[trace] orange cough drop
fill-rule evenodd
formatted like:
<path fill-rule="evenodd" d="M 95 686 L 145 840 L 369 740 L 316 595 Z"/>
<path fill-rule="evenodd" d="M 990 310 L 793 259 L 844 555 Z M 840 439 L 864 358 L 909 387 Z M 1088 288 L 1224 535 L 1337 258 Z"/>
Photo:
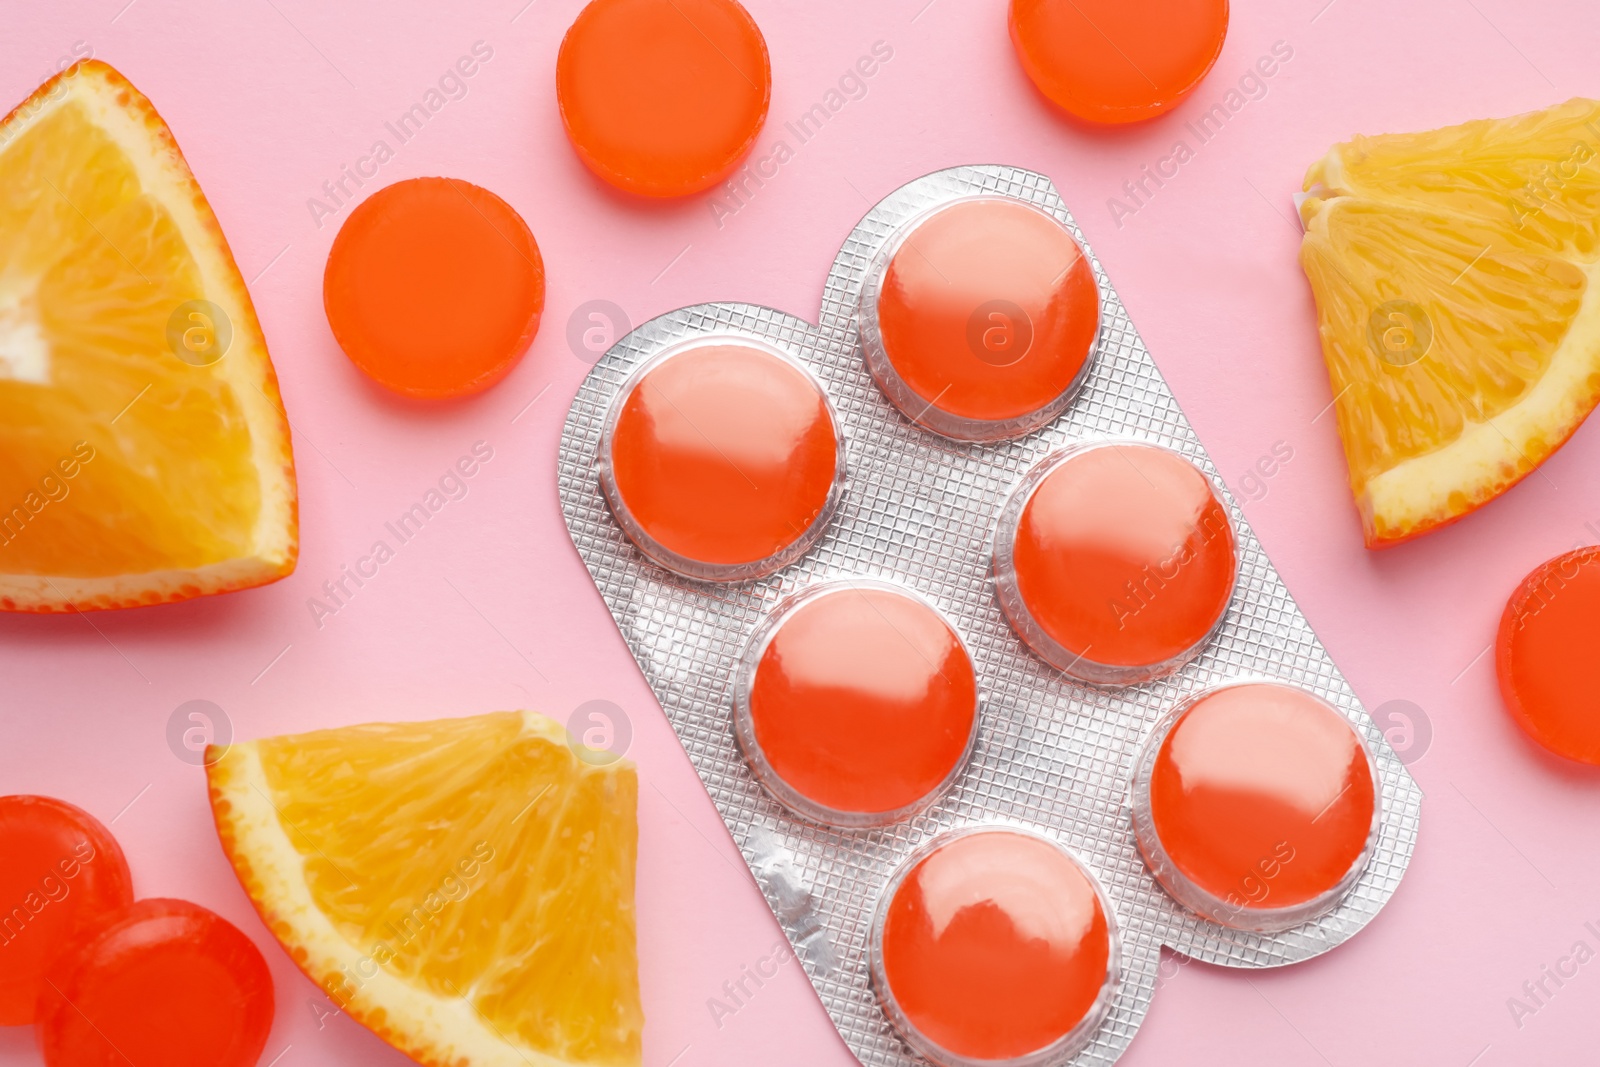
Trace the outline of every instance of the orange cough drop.
<path fill-rule="evenodd" d="M 771 68 L 764 39 L 751 17 L 736 0 L 594 0 L 580 13 L 563 40 L 557 60 L 557 97 L 567 134 L 581 160 L 601 178 L 620 189 L 645 196 L 676 197 L 703 191 L 728 177 L 751 148 L 766 117 L 771 91 Z"/>
<path fill-rule="evenodd" d="M 789 563 L 820 535 L 836 495 L 840 465 L 840 439 L 831 408 L 819 384 L 786 357 L 746 342 L 702 343 L 657 357 L 620 396 L 602 445 L 602 483 L 615 516 L 642 551 L 662 565 L 692 577 L 729 580 L 755 577 Z"/>
<path fill-rule="evenodd" d="M 1376 819 L 1378 791 L 1370 755 L 1349 722 L 1323 701 L 1296 687 L 1272 683 L 1247 683 L 1216 688 L 1193 699 L 1157 731 L 1153 760 L 1140 761 L 1147 779 L 1135 787 L 1135 824 L 1140 847 L 1156 876 L 1181 903 L 1226 925 L 1255 930 L 1286 929 L 1331 908 L 1360 873 Z"/>
<path fill-rule="evenodd" d="M 837 825 L 878 825 L 903 817 L 935 800 L 963 763 L 973 735 L 977 709 L 977 682 L 973 663 L 957 632 L 931 604 L 884 583 L 846 581 L 821 585 L 780 607 L 752 643 L 736 706 L 740 741 L 757 775 L 780 800 L 806 816 Z"/>
<path fill-rule="evenodd" d="M 16 795 L 0 797 L 0 899 L 11 909 L 0 914 L 0 1027 L 33 1023 L 41 991 L 45 988 L 47 968 L 75 939 L 133 901 L 130 873 L 122 852 L 107 827 L 78 807 L 49 797 Z"/>
<path fill-rule="evenodd" d="M 1103 1017 L 1118 970 L 1114 921 L 1096 884 L 1072 856 L 1052 841 L 1009 828 L 987 827 L 935 839 L 890 886 L 873 960 L 879 997 L 909 1043 L 934 1062 L 1009 1061 L 1048 1050 L 1063 1057 L 1071 1055 Z"/>
<path fill-rule="evenodd" d="M 511 206 L 487 189 L 449 178 L 416 178 L 386 186 L 357 206 L 340 230 L 330 250 L 324 278 L 324 306 L 334 337 L 354 364 L 379 384 L 404 395 L 428 398 L 454 397 L 479 392 L 503 378 L 527 351 L 537 331 L 544 303 L 545 279 L 542 258 L 531 231 Z"/>
<path fill-rule="evenodd" d="M 1187 97 L 1210 70 L 1222 50 L 1229 19 L 1229 0 L 1011 0 L 1010 31 L 1015 50 L 1027 75 L 1047 98 L 1072 115 L 1097 123 L 1129 123 L 1151 118 L 1170 109 Z"/>
<path fill-rule="evenodd" d="M 1600 600 L 1600 549 L 1584 548 L 1553 559 L 1532 572 L 1513 595 L 1502 618 L 1497 641 L 1497 669 L 1503 701 L 1519 725 L 1539 744 L 1560 756 L 1600 766 L 1600 715 L 1595 714 L 1600 688 Z"/>
<path fill-rule="evenodd" d="M 864 291 L 863 344 L 870 369 L 890 400 L 914 423 L 959 440 L 993 440 L 1031 432 L 1063 411 L 1090 364 L 1099 330 L 1099 292 L 1089 261 L 1068 229 L 1052 216 L 1022 201 L 991 197 L 957 202 L 914 224 Z"/>
<path fill-rule="evenodd" d="M 1110 442 L 1063 450 L 1036 467 L 1002 514 L 995 564 L 1001 606 L 1022 638 L 1047 661 L 1079 679 L 1104 684 L 1129 684 L 1173 670 L 1204 645 L 1228 608 L 1237 569 L 1236 543 L 1228 513 L 1207 476 L 1179 454 L 1150 444 Z"/>

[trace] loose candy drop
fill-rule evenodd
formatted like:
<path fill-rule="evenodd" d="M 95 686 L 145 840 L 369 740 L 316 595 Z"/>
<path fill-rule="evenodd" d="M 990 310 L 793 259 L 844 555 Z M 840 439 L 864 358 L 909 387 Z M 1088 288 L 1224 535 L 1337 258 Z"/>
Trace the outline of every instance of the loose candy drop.
<path fill-rule="evenodd" d="M 1146 120 L 1169 110 L 1186 98 L 1212 68 L 1222 49 L 1229 21 L 1229 0 L 1012 0 L 1009 19 L 1012 42 L 1025 72 L 1044 95 L 1067 112 L 1090 122 L 1116 124 Z"/>
<path fill-rule="evenodd" d="M 335 340 L 355 365 L 379 384 L 404 395 L 425 398 L 457 397 L 482 391 L 506 376 L 531 346 L 544 308 L 545 278 L 543 261 L 531 231 L 510 204 L 486 189 L 452 178 L 418 178 L 395 183 L 376 192 L 353 210 L 331 245 L 324 277 L 324 306 Z"/>
<path fill-rule="evenodd" d="M 707 189 L 729 176 L 752 147 L 766 117 L 773 79 L 765 41 L 752 18 L 736 0 L 595 0 L 582 10 L 564 37 L 557 59 L 557 98 L 568 137 L 583 162 L 604 180 L 625 191 L 652 197 L 684 196 Z"/>
<path fill-rule="evenodd" d="M 185 901 L 154 898 L 138 901 L 83 936 L 53 963 L 41 1001 L 36 1033 L 48 1067 L 122 1067 L 157 1063 L 165 1067 L 252 1067 L 258 1062 L 273 1022 L 274 998 L 271 976 L 258 949 L 240 930 L 209 910 Z"/>
<path fill-rule="evenodd" d="M 103 824 L 78 807 L 49 797 L 17 795 L 0 797 L 0 1026 L 32 1023 L 46 968 L 77 933 L 130 903 L 133 898 L 129 870 L 120 847 Z"/>
<path fill-rule="evenodd" d="M 1502 617 L 1497 639 L 1496 667 L 1504 704 L 1517 722 L 1538 744 L 1563 757 L 1600 766 L 1600 548 L 1583 548 L 1550 560 L 1531 573 L 1513 594 Z"/>

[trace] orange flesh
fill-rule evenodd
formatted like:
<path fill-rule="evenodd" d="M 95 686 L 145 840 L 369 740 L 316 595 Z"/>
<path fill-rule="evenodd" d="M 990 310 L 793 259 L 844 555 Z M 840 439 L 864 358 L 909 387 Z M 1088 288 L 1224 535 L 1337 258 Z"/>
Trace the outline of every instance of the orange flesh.
<path fill-rule="evenodd" d="M 1216 61 L 1225 39 L 1229 17 L 1228 0 L 1012 0 L 1009 24 L 1013 43 L 1025 72 L 1047 98 L 1074 116 L 1098 123 L 1126 123 L 1151 118 L 1175 106 L 1188 96 Z"/>
<path fill-rule="evenodd" d="M 1109 445 L 1080 452 L 1047 475 L 1024 507 L 1016 535 L 1014 555 L 1018 593 L 1042 629 L 1069 651 L 1095 663 L 1136 667 L 1163 663 L 1203 641 L 1227 609 L 1236 568 L 1234 536 L 1226 513 L 1203 474 L 1189 462 L 1162 449 L 1139 445 Z"/>
<path fill-rule="evenodd" d="M 1175 866 L 1201 889 L 1237 908 L 1278 908 L 1303 903 L 1334 888 L 1364 851 L 1373 819 L 1376 791 L 1367 758 L 1348 722 L 1321 702 L 1293 687 L 1265 683 L 1229 687 L 1202 698 L 1179 719 L 1159 749 L 1151 777 L 1151 811 L 1156 834 Z"/>
<path fill-rule="evenodd" d="M 979 1059 L 1009 1059 L 1042 1049 L 1069 1033 L 1091 1010 L 1109 973 L 1110 939 L 1108 918 L 1087 876 L 1053 845 L 1014 831 L 981 831 L 952 840 L 927 856 L 908 874 L 889 905 L 883 936 L 883 963 L 890 992 L 916 1028 L 948 1052 Z"/>
<path fill-rule="evenodd" d="M 968 419 L 1001 420 L 1026 415 L 1044 408 L 1068 389 L 1087 359 L 1098 328 L 1099 293 L 1089 262 L 1068 230 L 1040 211 L 1012 201 L 986 199 L 960 202 L 921 221 L 894 255 L 886 273 L 877 313 L 884 349 L 890 363 L 912 392 L 940 410 Z"/>
<path fill-rule="evenodd" d="M 0 1027 L 32 1023 L 46 969 L 75 936 L 133 901 L 130 874 L 121 850 L 107 828 L 86 812 L 53 798 L 17 795 L 0 798 L 0 908 L 0 971 Z"/>
<path fill-rule="evenodd" d="M 683 196 L 709 188 L 728 176 L 752 147 L 766 116 L 771 90 L 771 69 L 764 38 L 746 10 L 733 0 L 594 0 L 578 15 L 562 42 L 557 61 L 557 97 L 567 134 L 582 161 L 604 180 L 628 192 L 657 197 Z"/>
<path fill-rule="evenodd" d="M 336 340 L 355 365 L 379 383 L 399 393 L 420 397 L 450 397 L 478 392 L 503 378 L 530 347 L 544 306 L 544 266 L 534 237 L 516 211 L 492 192 L 463 181 L 441 178 L 418 178 L 395 183 L 373 194 L 352 212 L 332 244 L 324 278 L 324 307 Z"/>
<path fill-rule="evenodd" d="M 624 403 L 612 437 L 610 455 L 617 490 L 627 511 L 662 547 L 696 562 L 720 565 L 750 564 L 773 556 L 801 537 L 821 512 L 833 486 L 837 465 L 837 438 L 821 391 L 809 378 L 776 355 L 736 344 L 712 344 L 673 355 L 643 376 Z"/>
<path fill-rule="evenodd" d="M 751 695 L 751 712 L 756 740 L 771 767 L 787 784 L 816 804 L 839 811 L 879 813 L 899 810 L 924 798 L 944 782 L 965 753 L 976 710 L 976 681 L 972 665 L 957 635 L 931 608 L 909 597 L 878 588 L 833 592 L 801 606 L 781 623 L 757 665 Z"/>
<path fill-rule="evenodd" d="M 1600 549 L 1586 548 L 1553 559 L 1532 572 L 1511 598 L 1502 619 L 1497 641 L 1497 668 L 1503 700 L 1520 726 L 1541 745 L 1563 757 L 1600 766 L 1600 715 L 1596 715 L 1596 693 L 1600 691 L 1600 660 L 1594 652 L 1600 645 Z"/>

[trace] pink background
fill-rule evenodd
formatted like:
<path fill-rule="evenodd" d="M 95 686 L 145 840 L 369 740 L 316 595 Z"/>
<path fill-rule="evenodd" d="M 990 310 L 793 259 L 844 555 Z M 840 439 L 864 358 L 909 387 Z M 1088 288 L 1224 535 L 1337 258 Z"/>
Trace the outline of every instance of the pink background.
<path fill-rule="evenodd" d="M 277 586 L 209 601 L 83 618 L 0 617 L 0 791 L 57 794 L 116 824 L 142 895 L 188 896 L 232 918 L 262 945 L 277 980 L 279 1015 L 264 1058 L 286 1066 L 406 1063 L 347 1017 L 318 1018 L 323 1000 L 259 925 L 214 839 L 200 770 L 176 759 L 165 741 L 169 715 L 191 698 L 217 702 L 240 739 L 378 719 L 411 719 L 529 705 L 561 717 L 593 698 L 626 708 L 641 776 L 640 924 L 648 1067 L 763 1064 L 825 1067 L 853 1062 L 798 968 L 791 965 L 720 1026 L 706 1003 L 781 936 L 567 538 L 557 503 L 554 460 L 564 412 L 587 368 L 566 342 L 567 318 L 584 301 L 612 300 L 636 323 L 685 304 L 714 299 L 757 301 L 813 320 L 836 246 L 871 203 L 914 176 L 963 162 L 1006 162 L 1049 173 L 1073 208 L 1168 380 L 1315 628 L 1370 709 L 1401 699 L 1423 708 L 1434 739 L 1411 769 L 1427 793 L 1421 842 L 1398 896 L 1364 933 L 1324 958 L 1269 974 L 1172 961 L 1125 1064 L 1569 1063 L 1592 1058 L 1600 962 L 1590 962 L 1519 1025 L 1506 1002 L 1581 941 L 1600 949 L 1600 852 L 1592 847 L 1600 778 L 1533 749 L 1500 709 L 1488 647 L 1507 594 L 1534 564 L 1600 534 L 1600 428 L 1588 427 L 1521 488 L 1460 525 L 1380 556 L 1362 549 L 1329 403 L 1290 203 L 1306 165 L 1355 131 L 1413 130 L 1600 93 L 1600 9 L 1586 0 L 1238 0 L 1223 57 L 1193 99 L 1169 117 L 1125 131 L 1085 130 L 1054 114 L 1027 83 L 1011 53 L 1001 0 L 747 0 L 771 47 L 776 88 L 757 156 L 788 139 L 795 157 L 721 225 L 708 197 L 652 206 L 614 196 L 582 168 L 564 140 L 552 94 L 556 48 L 582 0 L 488 0 L 472 5 L 274 0 L 192 5 L 143 0 L 63 0 L 11 10 L 0 43 L 0 102 L 17 102 L 78 45 L 118 66 L 166 116 L 222 222 L 266 328 L 294 428 L 303 524 L 299 572 Z M 322 262 L 345 208 L 317 227 L 306 201 L 357 159 L 478 40 L 494 55 L 375 179 L 445 174 L 481 183 L 511 201 L 535 231 L 550 271 L 546 320 L 529 356 L 504 383 L 470 402 L 424 407 L 396 401 L 365 382 L 334 346 L 319 302 Z M 469 488 L 319 629 L 307 603 L 477 440 L 495 451 Z M 1199 144 L 1183 123 L 1214 103 L 1281 40 L 1294 54 L 1209 143 Z M 784 131 L 880 40 L 894 55 L 808 144 Z M 1115 220 L 1107 201 L 1183 138 L 1196 154 L 1133 214 Z M 29 1033 L 0 1031 L 0 1065 L 37 1063 Z M 1265 460 L 1281 442 L 1294 456 L 1276 469 Z"/>

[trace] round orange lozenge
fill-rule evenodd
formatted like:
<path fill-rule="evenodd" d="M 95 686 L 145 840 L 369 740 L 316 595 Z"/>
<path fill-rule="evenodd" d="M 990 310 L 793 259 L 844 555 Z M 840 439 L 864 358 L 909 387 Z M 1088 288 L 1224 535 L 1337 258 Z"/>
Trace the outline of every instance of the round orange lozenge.
<path fill-rule="evenodd" d="M 1364 867 L 1377 818 L 1375 766 L 1363 742 L 1343 716 L 1314 695 L 1283 683 L 1251 682 L 1215 688 L 1185 702 L 1156 728 L 1139 762 L 1133 791 L 1136 838 L 1152 872 L 1178 901 L 1204 916 L 1233 927 L 1254 930 L 1284 930 L 1333 908 Z"/>
<path fill-rule="evenodd" d="M 766 117 L 771 93 L 771 69 L 765 41 L 752 18 L 736 0 L 594 0 L 581 11 L 562 41 L 557 60 L 557 97 L 566 133 L 582 161 L 605 181 L 628 192 L 655 197 L 683 196 L 705 190 L 729 176 L 753 145 Z"/>
<path fill-rule="evenodd" d="M 1600 718 L 1595 709 L 1600 686 L 1600 601 L 1600 548 L 1584 548 L 1554 558 L 1533 571 L 1513 594 L 1502 617 L 1497 639 L 1497 670 L 1504 703 L 1520 726 L 1540 745 L 1563 757 L 1600 766 Z"/>
<path fill-rule="evenodd" d="M 1012 42 L 1025 72 L 1044 95 L 1067 112 L 1088 121 L 1111 124 L 1143 121 L 1169 110 L 1188 96 L 1209 71 L 1221 52 L 1229 22 L 1229 0 L 1012 0 L 1009 20 Z"/>
<path fill-rule="evenodd" d="M 0 1026 L 17 1026 L 33 1022 L 49 966 L 75 939 L 133 902 L 130 872 L 121 849 L 106 826 L 78 807 L 50 797 L 23 795 L 0 796 L 0 905 L 8 909 L 0 912 Z"/>
<path fill-rule="evenodd" d="M 1003 510 L 997 535 L 994 567 L 1001 607 L 1019 634 L 1042 658 L 1079 679 L 1104 684 L 1133 684 L 1175 669 L 1198 651 L 1219 624 L 1230 600 L 1238 566 L 1235 537 L 1227 511 L 1209 479 L 1187 459 L 1163 447 L 1131 442 L 1104 442 L 1056 452 L 1031 471 Z"/>
<path fill-rule="evenodd" d="M 1057 219 L 1026 203 L 996 196 L 954 202 L 911 225 L 863 289 L 863 348 L 872 373 L 891 401 L 914 422 L 955 439 L 985 441 L 1021 435 L 1038 428 L 1064 410 L 1090 365 L 1099 330 L 1099 292 L 1089 261 L 1070 232 Z"/>
<path fill-rule="evenodd" d="M 837 497 L 842 465 L 841 440 L 832 409 L 820 385 L 796 364 L 775 351 L 742 339 L 699 342 L 660 354 L 641 368 L 615 401 L 601 445 L 601 480 L 608 502 L 623 528 L 646 555 L 678 573 L 710 580 L 741 580 L 769 573 L 798 557 L 823 532 Z"/>
<path fill-rule="evenodd" d="M 1097 883 L 1064 848 L 1039 835 L 1003 827 L 981 827 L 942 835 L 914 853 L 889 884 L 874 927 L 873 979 L 886 1012 L 915 1050 L 937 1064 L 1036 1062 L 1057 1062 L 1083 1046 L 1105 1015 L 1120 969 L 1115 921 Z"/>
<path fill-rule="evenodd" d="M 183 900 L 147 898 L 127 906 L 77 938 L 51 965 L 39 1003 L 36 1037 L 47 1067 L 160 1064 L 164 1067 L 254 1067 L 259 1063 L 273 1023 L 275 1007 L 273 979 L 259 950 L 242 931 L 211 911 Z"/>
<path fill-rule="evenodd" d="M 804 815 L 833 825 L 881 825 L 905 817 L 933 802 L 959 771 L 970 746 L 977 717 L 978 692 L 974 664 L 952 625 L 928 602 L 886 583 L 862 580 L 824 583 L 780 606 L 757 633 L 748 649 L 736 698 L 737 735 L 757 776 L 780 801 Z"/>
<path fill-rule="evenodd" d="M 505 376 L 532 344 L 544 305 L 545 279 L 543 262 L 533 235 L 516 211 L 494 193 L 458 179 L 416 178 L 386 186 L 357 206 L 342 226 L 330 250 L 324 276 L 324 307 L 336 341 L 356 366 L 381 385 L 405 395 L 428 398 L 454 397 L 482 391 Z"/>

